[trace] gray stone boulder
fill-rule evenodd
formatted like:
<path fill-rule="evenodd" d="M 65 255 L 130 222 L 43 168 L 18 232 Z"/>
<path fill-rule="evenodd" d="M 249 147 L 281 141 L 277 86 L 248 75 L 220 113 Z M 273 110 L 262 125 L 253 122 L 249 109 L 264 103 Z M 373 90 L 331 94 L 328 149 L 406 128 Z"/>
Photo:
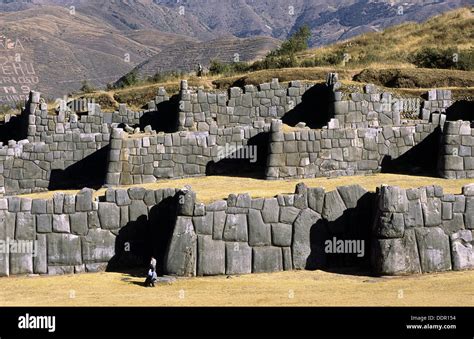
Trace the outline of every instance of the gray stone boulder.
<path fill-rule="evenodd" d="M 388 212 L 406 212 L 408 208 L 408 201 L 406 193 L 406 190 L 399 187 L 393 186 L 389 186 L 383 185 L 380 189 L 379 207 L 381 211 Z"/>
<path fill-rule="evenodd" d="M 324 202 L 325 192 L 323 188 L 308 188 L 307 194 L 308 196 L 308 207 L 312 209 L 316 212 L 320 214 L 322 213 Z"/>
<path fill-rule="evenodd" d="M 283 271 L 283 263 L 282 252 L 279 247 L 274 247 L 266 246 L 264 247 L 255 247 L 252 249 L 253 253 L 253 257 L 252 270 L 253 273 L 272 272 Z"/>
<path fill-rule="evenodd" d="M 422 208 L 425 226 L 439 226 L 441 223 L 441 210 L 442 206 L 439 198 L 427 198 L 424 202 L 422 199 Z"/>
<path fill-rule="evenodd" d="M 114 203 L 100 202 L 98 209 L 98 213 L 101 226 L 104 229 L 116 229 L 120 228 L 120 207 Z"/>
<path fill-rule="evenodd" d="M 263 220 L 262 216 L 259 210 L 251 209 L 249 211 L 248 218 L 249 246 L 266 246 L 271 245 L 271 228 L 269 224 L 265 224 Z"/>
<path fill-rule="evenodd" d="M 405 227 L 423 227 L 424 225 L 423 214 L 420 200 L 418 199 L 414 199 L 416 200 L 410 200 L 408 203 L 408 211 L 402 215 L 404 215 L 404 221 Z"/>
<path fill-rule="evenodd" d="M 469 196 L 467 197 L 466 198 L 466 206 L 464 215 L 464 219 L 465 227 L 468 229 L 474 229 L 474 196 Z"/>
<path fill-rule="evenodd" d="M 356 208 L 358 203 L 359 199 L 363 197 L 367 192 L 363 187 L 357 184 L 356 184 L 354 185 L 353 185 L 337 187 L 337 191 L 338 191 L 347 208 Z"/>
<path fill-rule="evenodd" d="M 188 190 L 184 190 L 180 192 L 179 191 L 178 200 L 178 215 L 189 216 L 193 216 L 194 208 L 196 200 L 196 193 L 192 191 Z"/>
<path fill-rule="evenodd" d="M 223 235 L 226 219 L 227 216 L 225 211 L 216 211 L 212 213 L 214 214 L 213 221 L 213 239 L 217 240 L 221 240 L 223 239 Z"/>
<path fill-rule="evenodd" d="M 170 275 L 187 276 L 196 276 L 197 237 L 194 230 L 194 229 L 191 217 L 178 216 L 176 222 L 170 242 L 165 255 L 165 272 Z"/>
<path fill-rule="evenodd" d="M 291 246 L 292 240 L 292 235 L 293 229 L 292 225 L 280 223 L 276 223 L 271 225 L 272 233 L 272 244 L 276 246 L 287 247 Z"/>
<path fill-rule="evenodd" d="M 86 237 L 82 237 L 82 251 L 83 261 L 86 263 L 95 263 L 108 262 L 115 254 L 115 243 L 116 237 L 111 232 L 107 230 L 97 229 L 90 229 Z"/>
<path fill-rule="evenodd" d="M 421 273 L 421 267 L 415 234 L 413 229 L 407 229 L 404 233 L 404 238 L 382 239 L 376 239 L 373 241 L 372 254 L 371 260 L 375 274 L 386 275 L 401 275 Z"/>
<path fill-rule="evenodd" d="M 23 212 L 19 212 L 16 214 L 16 218 L 15 239 L 18 240 L 35 240 L 35 216 L 30 213 Z"/>
<path fill-rule="evenodd" d="M 295 222 L 293 229 L 292 253 L 293 265 L 294 269 L 304 269 L 313 266 L 314 263 L 309 263 L 308 261 L 312 253 L 311 232 L 313 227 L 318 227 L 317 224 L 321 220 L 321 216 L 310 208 L 302 210 Z"/>
<path fill-rule="evenodd" d="M 70 233 L 70 224 L 69 215 L 65 214 L 60 214 L 58 215 L 54 214 L 52 220 L 53 232 L 62 233 Z"/>
<path fill-rule="evenodd" d="M 224 229 L 223 235 L 223 239 L 227 241 L 240 242 L 248 241 L 247 214 L 227 214 Z"/>
<path fill-rule="evenodd" d="M 46 234 L 38 234 L 37 237 L 37 244 L 36 253 L 34 253 L 33 260 L 33 270 L 35 274 L 46 274 L 48 273 L 47 252 L 47 238 Z"/>
<path fill-rule="evenodd" d="M 201 216 L 197 216 L 193 217 L 193 221 L 196 231 L 197 234 L 210 235 L 214 234 L 213 233 L 213 228 L 214 212 L 208 212 Z"/>
<path fill-rule="evenodd" d="M 232 275 L 243 274 L 250 274 L 252 271 L 252 248 L 245 242 L 226 242 L 226 274 Z"/>
<path fill-rule="evenodd" d="M 60 266 L 65 265 L 77 265 L 82 264 L 81 243 L 80 237 L 75 235 L 69 234 L 52 233 L 47 235 L 48 261 L 48 265 L 56 265 Z"/>
<path fill-rule="evenodd" d="M 264 200 L 264 204 L 262 212 L 262 216 L 265 223 L 271 223 L 278 222 L 279 216 L 279 212 L 280 206 L 279 208 L 278 200 L 275 198 L 268 198 Z"/>
<path fill-rule="evenodd" d="M 452 260 L 453 270 L 457 270 L 474 269 L 474 261 L 473 236 L 471 231 L 467 230 L 461 230 L 450 235 L 451 246 L 452 252 Z"/>
<path fill-rule="evenodd" d="M 404 235 L 404 214 L 400 213 L 386 212 L 382 212 L 378 211 L 376 218 L 376 223 L 375 234 L 377 238 L 402 238 Z"/>
<path fill-rule="evenodd" d="M 429 228 L 416 228 L 415 231 L 417 243 L 419 251 L 422 270 L 424 273 L 444 271 L 451 270 L 451 260 L 449 238 L 440 227 L 431 227 Z"/>
<path fill-rule="evenodd" d="M 301 210 L 292 206 L 283 206 L 285 207 L 281 207 L 280 214 L 280 222 L 284 223 L 291 224 L 295 221 L 301 211 Z"/>
<path fill-rule="evenodd" d="M 322 217 L 329 221 L 335 221 L 339 218 L 343 216 L 345 209 L 346 211 L 346 206 L 339 193 L 337 190 L 335 190 L 325 194 L 324 204 L 323 208 Z"/>
<path fill-rule="evenodd" d="M 91 211 L 92 209 L 93 194 L 94 190 L 87 188 L 83 188 L 76 196 L 76 211 L 80 212 L 84 212 Z"/>
<path fill-rule="evenodd" d="M 139 200 L 132 200 L 132 201 L 129 207 L 129 220 L 132 222 L 136 221 L 140 218 L 145 218 L 145 220 L 148 216 L 148 209 L 146 205 L 143 201 Z"/>
<path fill-rule="evenodd" d="M 71 214 L 70 217 L 70 223 L 71 233 L 78 235 L 86 235 L 88 231 L 88 219 L 87 212 L 76 212 L 78 213 Z"/>
<path fill-rule="evenodd" d="M 12 275 L 29 274 L 33 274 L 33 258 L 32 253 L 13 253 L 13 252 L 9 254 L 9 261 L 10 274 Z M 27 240 L 21 240 L 23 242 Z"/>
<path fill-rule="evenodd" d="M 199 276 L 214 275 L 220 275 L 225 274 L 226 270 L 225 263 L 225 255 L 226 251 L 225 246 L 225 242 L 221 240 L 213 240 L 211 235 L 198 235 L 198 252 L 197 273 Z"/>

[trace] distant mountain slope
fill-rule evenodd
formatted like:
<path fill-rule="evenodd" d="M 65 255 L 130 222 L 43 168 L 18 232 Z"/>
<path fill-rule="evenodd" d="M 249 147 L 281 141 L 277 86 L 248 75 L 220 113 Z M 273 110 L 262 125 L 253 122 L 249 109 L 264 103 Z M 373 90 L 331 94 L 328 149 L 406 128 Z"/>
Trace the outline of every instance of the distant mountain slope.
<path fill-rule="evenodd" d="M 142 78 L 152 76 L 158 72 L 166 72 L 174 70 L 179 70 L 188 72 L 195 70 L 198 63 L 201 63 L 204 67 L 208 67 L 212 59 L 216 59 L 225 62 L 233 62 L 237 55 L 239 61 L 251 61 L 262 58 L 270 51 L 278 47 L 281 41 L 275 39 L 266 37 L 246 38 L 227 37 L 204 42 L 182 42 L 174 44 L 164 49 L 159 53 L 153 56 L 136 67 L 137 74 Z"/>

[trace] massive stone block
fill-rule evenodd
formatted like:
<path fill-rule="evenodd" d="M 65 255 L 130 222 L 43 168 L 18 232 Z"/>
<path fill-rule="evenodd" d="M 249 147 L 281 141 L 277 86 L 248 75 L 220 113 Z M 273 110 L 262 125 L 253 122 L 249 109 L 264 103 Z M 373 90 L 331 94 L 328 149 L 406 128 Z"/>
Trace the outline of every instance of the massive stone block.
<path fill-rule="evenodd" d="M 474 196 L 469 196 L 467 197 L 466 198 L 466 206 L 464 215 L 464 219 L 465 227 L 468 229 L 474 229 Z"/>
<path fill-rule="evenodd" d="M 27 212 L 19 212 L 16 214 L 16 218 L 15 239 L 18 240 L 35 240 L 35 216 Z M 11 218 L 9 221 L 12 222 Z"/>
<path fill-rule="evenodd" d="M 422 206 L 424 221 L 425 226 L 439 226 L 441 223 L 441 202 L 439 198 L 428 198 L 424 201 L 422 201 Z"/>
<path fill-rule="evenodd" d="M 83 188 L 76 196 L 76 211 L 83 212 L 91 211 L 92 210 L 93 190 L 88 188 Z"/>
<path fill-rule="evenodd" d="M 381 211 L 388 212 L 406 212 L 408 209 L 408 201 L 405 190 L 401 188 L 393 186 L 387 186 L 383 185 L 380 190 L 379 207 Z"/>
<path fill-rule="evenodd" d="M 82 255 L 84 263 L 96 263 L 107 262 L 114 256 L 115 252 L 115 243 L 116 237 L 110 231 L 99 229 L 91 229 L 86 236 L 82 237 Z"/>
<path fill-rule="evenodd" d="M 303 269 L 313 267 L 316 263 L 309 262 L 312 253 L 313 247 L 311 243 L 311 232 L 313 227 L 318 227 L 317 223 L 321 221 L 321 217 L 319 214 L 308 208 L 303 210 L 295 221 L 293 229 L 292 255 L 293 259 L 293 267 L 296 269 Z"/>
<path fill-rule="evenodd" d="M 259 210 L 251 209 L 250 208 L 248 216 L 249 236 L 249 246 L 265 246 L 271 244 L 271 228 L 269 224 L 265 224 L 262 218 L 262 216 Z"/>
<path fill-rule="evenodd" d="M 376 226 L 375 233 L 378 238 L 402 238 L 404 234 L 404 216 L 402 213 L 382 212 L 379 211 L 376 217 Z"/>
<path fill-rule="evenodd" d="M 193 222 L 196 229 L 196 233 L 199 234 L 208 235 L 212 235 L 213 233 L 214 216 L 214 212 L 207 212 L 205 215 L 201 216 L 197 216 L 193 217 Z"/>
<path fill-rule="evenodd" d="M 291 224 L 293 223 L 299 214 L 301 210 L 292 206 L 283 206 L 285 207 L 281 207 L 280 214 L 280 222 L 284 223 Z"/>
<path fill-rule="evenodd" d="M 70 231 L 70 224 L 69 215 L 65 214 L 62 214 L 58 215 L 53 215 L 53 221 L 52 219 L 53 227 L 53 231 L 59 233 L 69 233 Z"/>
<path fill-rule="evenodd" d="M 451 270 L 451 260 L 449 238 L 440 227 L 431 227 L 429 228 L 416 228 L 415 231 L 420 257 L 420 261 L 423 273 Z"/>
<path fill-rule="evenodd" d="M 326 193 L 325 197 L 323 210 L 322 214 L 323 218 L 329 221 L 335 221 L 343 215 L 345 210 L 346 210 L 346 206 L 340 195 L 337 190 L 336 190 Z"/>
<path fill-rule="evenodd" d="M 76 212 L 78 213 L 71 214 L 70 217 L 70 223 L 71 233 L 78 235 L 86 235 L 88 231 L 88 219 L 87 212 Z"/>
<path fill-rule="evenodd" d="M 218 275 L 225 274 L 226 270 L 225 265 L 225 242 L 221 240 L 213 240 L 211 235 L 198 235 L 198 251 L 197 274 L 201 276 L 210 275 Z"/>
<path fill-rule="evenodd" d="M 293 229 L 292 225 L 280 223 L 276 223 L 271 225 L 272 233 L 272 244 L 276 246 L 286 247 L 291 246 L 292 242 L 292 235 Z"/>
<path fill-rule="evenodd" d="M 452 260 L 453 270 L 457 270 L 474 269 L 474 261 L 473 236 L 471 231 L 467 230 L 460 230 L 450 236 L 452 255 Z"/>
<path fill-rule="evenodd" d="M 38 234 L 37 237 L 37 245 L 36 252 L 33 257 L 33 270 L 35 274 L 46 274 L 48 273 L 47 252 L 47 238 L 46 234 Z"/>
<path fill-rule="evenodd" d="M 399 275 L 421 273 L 421 267 L 414 229 L 407 229 L 404 234 L 404 238 L 384 239 L 376 239 L 373 241 L 372 256 L 372 261 L 374 272 L 381 275 Z"/>
<path fill-rule="evenodd" d="M 356 208 L 359 200 L 360 199 L 368 192 L 363 187 L 357 184 L 354 185 L 338 187 L 337 186 L 337 191 L 338 191 L 347 208 Z"/>
<path fill-rule="evenodd" d="M 283 265 L 282 252 L 279 247 L 274 247 L 266 246 L 264 247 L 255 247 L 252 249 L 253 253 L 253 257 L 252 272 L 255 273 L 270 272 L 283 271 Z"/>
<path fill-rule="evenodd" d="M 226 219 L 223 236 L 223 240 L 230 241 L 239 242 L 248 241 L 247 214 L 227 214 Z"/>
<path fill-rule="evenodd" d="M 226 274 L 232 275 L 239 274 L 250 274 L 252 271 L 252 248 L 245 242 L 226 242 Z"/>
<path fill-rule="evenodd" d="M 67 265 L 77 265 L 82 264 L 81 244 L 81 240 L 79 236 L 68 234 L 51 233 L 47 235 L 48 261 L 48 265 L 56 265 L 60 266 Z"/>
<path fill-rule="evenodd" d="M 99 204 L 98 213 L 101 226 L 104 229 L 111 229 L 111 230 L 120 228 L 120 207 L 114 203 L 110 203 L 102 202 Z"/>
<path fill-rule="evenodd" d="M 307 192 L 308 196 L 308 207 L 312 209 L 316 212 L 320 214 L 322 213 L 324 201 L 325 193 L 323 188 L 308 188 Z"/>
<path fill-rule="evenodd" d="M 168 274 L 182 276 L 196 276 L 196 270 L 197 242 L 197 237 L 194 229 L 191 217 L 178 216 L 168 249 L 167 249 L 165 257 L 165 272 Z"/>
<path fill-rule="evenodd" d="M 262 216 L 265 223 L 271 223 L 278 222 L 279 212 L 279 206 L 278 201 L 275 197 L 270 199 L 265 199 L 263 208 L 262 212 Z"/>

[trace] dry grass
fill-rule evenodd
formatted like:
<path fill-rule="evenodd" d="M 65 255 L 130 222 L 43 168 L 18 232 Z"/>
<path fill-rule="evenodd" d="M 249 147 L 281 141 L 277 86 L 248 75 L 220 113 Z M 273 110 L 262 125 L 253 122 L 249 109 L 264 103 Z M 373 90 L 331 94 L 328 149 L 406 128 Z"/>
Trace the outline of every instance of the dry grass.
<path fill-rule="evenodd" d="M 248 193 L 253 197 L 271 197 L 283 193 L 294 193 L 295 185 L 300 182 L 304 182 L 310 187 L 323 187 L 328 191 L 332 190 L 339 186 L 349 185 L 357 183 L 370 191 L 375 191 L 376 188 L 383 184 L 410 188 L 437 184 L 443 187 L 446 193 L 460 193 L 463 186 L 473 182 L 473 179 L 461 179 L 457 180 L 428 177 L 392 174 L 375 174 L 377 175 L 357 176 L 351 176 L 332 178 L 297 179 L 289 180 L 266 180 L 249 178 L 217 176 L 198 177 L 168 180 L 163 180 L 155 183 L 139 185 L 149 189 L 170 188 L 180 188 L 186 185 L 190 185 L 197 194 L 198 200 L 206 203 L 225 198 L 232 193 Z M 37 198 L 50 198 L 55 193 L 51 191 L 47 192 L 24 195 L 24 197 Z M 105 189 L 101 189 L 95 192 L 96 196 L 104 195 Z M 63 192 L 70 193 L 77 193 L 77 190 L 69 190 Z M 134 187 L 132 186 L 123 186 L 123 188 Z"/>
<path fill-rule="evenodd" d="M 348 275 L 316 271 L 294 271 L 263 274 L 256 274 L 228 277 L 224 276 L 193 278 L 180 278 L 170 284 L 161 284 L 154 288 L 142 288 L 143 278 L 119 273 L 104 273 L 49 277 L 13 277 L 0 279 L 0 306 L 474 306 L 474 288 L 472 282 L 474 278 L 474 271 L 452 272 L 401 277 L 373 277 L 362 275 Z"/>

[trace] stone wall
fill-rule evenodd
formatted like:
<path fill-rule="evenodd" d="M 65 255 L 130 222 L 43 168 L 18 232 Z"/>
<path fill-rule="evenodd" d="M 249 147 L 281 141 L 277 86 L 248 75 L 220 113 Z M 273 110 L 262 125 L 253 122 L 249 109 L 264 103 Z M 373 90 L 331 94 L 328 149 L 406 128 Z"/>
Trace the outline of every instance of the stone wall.
<path fill-rule="evenodd" d="M 392 275 L 436 272 L 453 270 L 474 269 L 473 237 L 474 223 L 474 184 L 463 187 L 463 194 L 443 194 L 442 188 L 438 186 L 430 186 L 417 189 L 404 189 L 386 186 L 382 187 L 379 192 L 377 215 L 374 221 L 373 239 L 372 267 L 377 274 Z"/>
<path fill-rule="evenodd" d="M 284 131 L 280 120 L 272 121 L 266 179 L 302 178 L 326 176 L 356 175 L 379 172 L 384 158 L 396 159 L 417 145 L 430 135 L 438 126 L 434 124 L 421 121 L 417 125 L 397 126 L 387 126 L 376 128 L 340 128 L 330 129 L 326 128 L 318 130 L 307 129 L 294 129 L 290 131 Z"/>
<path fill-rule="evenodd" d="M 248 194 L 230 195 L 227 200 L 221 200 L 209 204 L 195 203 L 195 194 L 190 191 L 185 194 L 177 219 L 170 245 L 165 261 L 166 271 L 172 274 L 187 276 L 201 275 L 242 274 L 300 269 L 311 269 L 346 266 L 362 267 L 368 260 L 368 254 L 363 253 L 359 256 L 354 253 L 330 253 L 326 251 L 326 240 L 334 240 L 361 241 L 367 246 L 369 242 L 371 213 L 374 195 L 357 185 L 342 187 L 330 192 L 325 192 L 323 188 L 309 188 L 302 184 L 296 186 L 295 194 L 284 194 L 271 198 L 251 198 Z"/>
<path fill-rule="evenodd" d="M 93 189 L 84 189 L 76 195 L 72 194 L 55 193 L 51 199 L 37 199 L 14 197 L 0 198 L 0 240 L 37 241 L 36 253 L 0 253 L 0 276 L 20 274 L 63 274 L 100 271 L 106 269 L 111 262 L 120 260 L 119 255 L 133 255 L 142 251 L 144 241 L 150 234 L 139 231 L 153 224 L 153 229 L 163 227 L 168 213 L 174 213 L 168 207 L 163 214 L 156 211 L 158 205 L 176 195 L 176 189 L 146 190 L 141 187 L 127 190 L 107 190 L 106 195 L 99 200 L 93 197 Z"/>
<path fill-rule="evenodd" d="M 262 121 L 255 121 L 252 126 L 243 126 L 224 128 L 218 128 L 214 123 L 207 132 L 191 132 L 185 131 L 173 133 L 158 133 L 154 132 L 138 134 L 129 134 L 120 129 L 114 129 L 112 133 L 111 146 L 106 184 L 111 185 L 124 185 L 154 182 L 158 179 L 198 176 L 205 176 L 208 171 L 208 166 L 211 162 L 216 163 L 220 161 L 225 154 L 223 152 L 227 145 L 228 149 L 237 148 L 248 145 L 250 140 L 257 135 L 269 131 L 269 126 Z"/>
<path fill-rule="evenodd" d="M 364 93 L 355 92 L 348 95 L 334 88 L 332 95 L 334 100 L 329 106 L 329 114 L 336 120 L 330 122 L 329 128 L 361 128 L 385 126 L 400 126 L 400 109 L 398 99 L 393 98 L 391 93 L 386 92 L 380 93 L 374 85 L 366 85 L 364 88 Z"/>
<path fill-rule="evenodd" d="M 251 198 L 248 194 L 230 195 L 227 199 L 205 204 L 196 201 L 196 195 L 190 188 L 149 190 L 143 188 L 119 189 L 107 189 L 104 196 L 95 197 L 92 189 L 83 189 L 77 194 L 56 193 L 51 199 L 37 199 L 14 197 L 0 198 L 0 240 L 11 244 L 12 240 L 19 241 L 36 241 L 36 253 L 12 251 L 0 254 L 0 275 L 31 274 L 62 274 L 90 272 L 127 267 L 145 267 L 151 255 L 157 257 L 160 273 L 183 276 L 256 273 L 300 269 L 329 269 L 337 267 L 368 269 L 371 263 L 374 273 L 392 275 L 470 269 L 474 268 L 473 236 L 474 224 L 474 188 L 472 184 L 464 187 L 462 194 L 443 194 L 441 187 L 433 186 L 407 190 L 384 185 L 375 193 L 368 192 L 358 185 L 344 186 L 328 192 L 321 188 L 310 188 L 298 183 L 294 194 L 281 194 L 271 198 Z"/>
<path fill-rule="evenodd" d="M 251 125 L 258 120 L 269 124 L 272 119 L 283 117 L 289 111 L 301 102 L 303 94 L 313 85 L 294 81 L 290 82 L 289 85 L 281 85 L 276 78 L 270 83 L 265 83 L 258 86 L 246 85 L 243 90 L 238 87 L 231 87 L 228 92 L 211 93 L 200 90 L 189 90 L 186 81 L 182 81 L 181 85 L 179 109 L 179 130 L 209 131 L 211 125 L 215 123 L 219 128 L 233 127 L 243 125 Z"/>
<path fill-rule="evenodd" d="M 427 120 L 431 114 L 436 112 L 439 113 L 446 113 L 446 109 L 453 104 L 452 97 L 452 92 L 449 90 L 434 89 L 429 91 L 426 95 L 426 100 L 422 101 L 421 112 L 422 118 Z"/>
<path fill-rule="evenodd" d="M 441 139 L 440 156 L 438 167 L 440 177 L 455 179 L 458 178 L 474 178 L 474 128 L 471 127 L 471 121 L 447 121 L 444 125 L 443 134 Z"/>

